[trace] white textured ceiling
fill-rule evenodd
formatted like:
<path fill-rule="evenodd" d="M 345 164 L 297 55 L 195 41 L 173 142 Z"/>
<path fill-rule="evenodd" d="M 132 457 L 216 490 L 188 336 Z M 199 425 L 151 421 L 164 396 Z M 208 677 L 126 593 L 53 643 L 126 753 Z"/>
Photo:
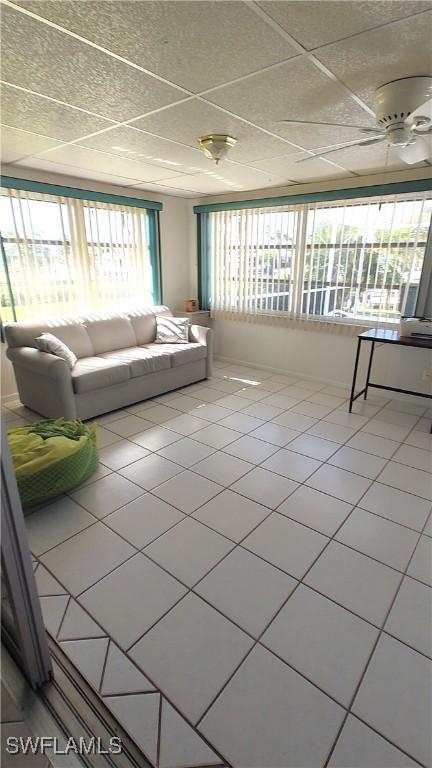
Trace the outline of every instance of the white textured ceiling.
<path fill-rule="evenodd" d="M 1 0 L 2 84 L 1 96 L 2 161 L 8 164 L 188 197 L 355 176 L 407 168 L 382 145 L 338 150 L 325 159 L 317 158 L 303 164 L 295 161 L 329 146 L 363 137 L 357 129 L 289 126 L 280 122 L 284 118 L 374 126 L 373 97 L 375 87 L 399 77 L 432 74 L 432 0 L 274 0 L 259 2 L 232 0 L 33 0 Z M 196 147 L 197 136 L 211 132 L 232 134 L 238 141 L 227 160 L 216 168 Z"/>

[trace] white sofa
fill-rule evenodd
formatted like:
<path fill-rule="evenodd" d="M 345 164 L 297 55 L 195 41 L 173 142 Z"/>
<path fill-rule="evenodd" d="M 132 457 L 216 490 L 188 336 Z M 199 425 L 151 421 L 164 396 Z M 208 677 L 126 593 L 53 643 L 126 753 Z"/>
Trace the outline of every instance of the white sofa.
<path fill-rule="evenodd" d="M 212 332 L 209 328 L 193 325 L 189 329 L 189 344 L 156 344 L 156 315 L 161 314 L 172 314 L 166 306 L 144 307 L 117 314 L 96 314 L 72 318 L 62 318 L 58 320 L 8 323 L 5 327 L 5 335 L 8 346 L 7 355 L 12 362 L 21 403 L 48 418 L 58 417 L 87 419 L 207 378 L 211 375 L 212 347 Z M 72 371 L 63 359 L 36 349 L 35 337 L 47 332 L 54 334 L 74 352 L 78 359 Z"/>

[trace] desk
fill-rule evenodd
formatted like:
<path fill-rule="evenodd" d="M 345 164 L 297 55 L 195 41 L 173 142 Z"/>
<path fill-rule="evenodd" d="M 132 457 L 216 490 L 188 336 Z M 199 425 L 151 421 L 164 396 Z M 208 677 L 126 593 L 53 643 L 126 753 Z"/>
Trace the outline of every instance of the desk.
<path fill-rule="evenodd" d="M 353 402 L 363 394 L 366 401 L 368 388 L 373 388 L 397 392 L 432 399 L 432 395 L 399 388 L 371 383 L 370 378 L 374 354 L 375 344 L 380 343 L 398 345 L 404 347 L 414 347 L 432 350 L 432 339 L 421 339 L 413 337 L 401 336 L 397 330 L 388 330 L 372 329 L 358 335 L 358 342 L 352 384 L 349 408 L 351 413 Z M 355 395 L 355 390 L 361 347 L 363 341 L 371 343 L 365 387 Z"/>

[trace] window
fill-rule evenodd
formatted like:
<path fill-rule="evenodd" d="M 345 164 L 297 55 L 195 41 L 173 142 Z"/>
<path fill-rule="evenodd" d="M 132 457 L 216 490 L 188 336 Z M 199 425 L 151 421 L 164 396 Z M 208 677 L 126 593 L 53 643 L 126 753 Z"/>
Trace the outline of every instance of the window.
<path fill-rule="evenodd" d="M 109 310 L 136 303 L 153 303 L 152 297 L 154 280 L 149 242 L 149 211 L 143 208 L 21 191 L 3 189 L 0 198 L 0 210 L 2 225 L 3 257 L 0 278 L 2 313 L 3 320 L 51 317 L 87 310 Z"/>
<path fill-rule="evenodd" d="M 209 213 L 211 276 L 210 294 L 212 310 L 241 314 L 278 314 L 300 319 L 328 320 L 358 324 L 398 321 L 401 314 L 414 314 L 432 209 L 432 200 L 426 192 L 419 194 L 300 205 L 288 207 L 247 209 Z"/>
<path fill-rule="evenodd" d="M 291 280 L 295 271 L 294 266 L 298 221 L 298 213 L 293 210 L 261 209 L 250 209 L 218 212 L 211 215 L 212 257 L 212 305 L 214 309 L 254 313 L 258 312 L 289 311 L 292 306 Z"/>

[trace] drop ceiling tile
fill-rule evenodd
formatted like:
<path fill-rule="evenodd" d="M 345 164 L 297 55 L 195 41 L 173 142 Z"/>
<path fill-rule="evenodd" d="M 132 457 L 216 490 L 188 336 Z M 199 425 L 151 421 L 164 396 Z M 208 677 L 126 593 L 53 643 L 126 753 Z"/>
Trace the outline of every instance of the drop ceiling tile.
<path fill-rule="evenodd" d="M 282 174 L 278 173 L 276 168 L 272 173 L 266 169 L 262 170 L 257 170 L 252 167 L 246 166 L 234 165 L 228 161 L 221 165 L 210 171 L 211 174 L 215 174 L 214 178 L 221 176 L 223 180 L 229 181 L 249 189 L 253 188 L 252 184 L 257 188 L 280 185 L 283 180 Z"/>
<path fill-rule="evenodd" d="M 359 2 L 355 0 L 333 0 L 333 2 L 322 2 L 322 0 L 308 0 L 307 6 L 300 2 L 258 2 L 262 9 L 286 31 L 309 50 L 373 28 L 414 14 L 432 7 L 432 3 L 413 0 L 409 2 L 404 1 L 387 0 Z"/>
<path fill-rule="evenodd" d="M 7 125 L 32 132 L 63 141 L 69 141 L 79 137 L 108 127 L 111 123 L 102 119 L 35 95 L 6 85 L 2 85 L 1 92 L 2 121 Z"/>
<path fill-rule="evenodd" d="M 243 166 L 236 166 L 225 163 L 222 167 L 218 167 L 216 171 L 207 174 L 183 175 L 163 183 L 171 184 L 179 189 L 182 189 L 205 193 L 232 192 L 246 190 L 259 189 L 271 186 L 279 186 L 286 183 L 282 177 L 268 172 L 261 172 L 252 168 L 247 168 Z"/>
<path fill-rule="evenodd" d="M 152 164 L 170 169 L 174 172 L 178 171 L 192 173 L 209 170 L 209 161 L 198 148 L 194 149 L 144 132 L 130 127 L 120 127 L 105 132 L 79 142 L 83 146 L 107 152 L 113 155 L 117 155 L 125 159 L 147 161 Z"/>
<path fill-rule="evenodd" d="M 339 84 L 333 81 L 310 62 L 305 59 L 297 59 L 265 72 L 207 94 L 206 99 L 288 139 L 296 133 L 300 138 L 304 134 L 279 121 L 290 119 L 303 120 L 370 126 L 375 124 L 374 118 L 349 97 Z"/>
<path fill-rule="evenodd" d="M 316 55 L 323 63 L 353 91 L 372 107 L 375 88 L 383 84 L 397 79 L 428 74 L 431 70 L 432 60 L 430 44 L 432 32 L 432 11 L 412 17 L 398 24 L 367 32 L 346 41 L 324 47 Z M 409 7 L 411 3 L 405 3 Z"/>
<path fill-rule="evenodd" d="M 56 146 L 59 142 L 52 139 L 2 125 L 0 134 L 1 138 L 1 163 L 12 163 L 22 157 L 37 153 Z"/>
<path fill-rule="evenodd" d="M 340 127 L 329 125 L 324 125 L 306 124 L 298 125 L 282 123 L 277 126 L 272 126 L 271 130 L 273 130 L 280 134 L 289 141 L 308 149 L 313 149 L 333 146 L 335 145 L 366 138 L 368 137 L 361 131 L 361 126 L 370 127 L 370 121 L 366 113 L 360 119 L 359 127 Z M 296 153 L 299 151 L 287 144 L 284 154 Z M 332 123 L 332 116 L 327 121 Z M 312 119 L 306 116 L 305 120 Z"/>
<path fill-rule="evenodd" d="M 115 176 L 98 171 L 89 170 L 59 163 L 53 162 L 47 159 L 43 159 L 28 157 L 23 160 L 16 162 L 15 165 L 26 169 L 40 170 L 51 174 L 54 173 L 65 176 L 69 176 L 73 179 L 87 179 L 91 181 L 98 181 L 113 185 L 118 185 L 126 187 L 131 187 L 136 184 L 136 180 Z"/>
<path fill-rule="evenodd" d="M 298 151 L 282 140 L 267 134 L 227 113 L 203 100 L 194 99 L 182 104 L 175 105 L 168 110 L 140 119 L 132 124 L 136 127 L 173 140 L 181 142 L 192 147 L 196 147 L 197 137 L 211 133 L 220 133 L 230 135 L 237 139 L 237 143 L 230 151 L 230 159 L 239 162 L 249 162 L 255 159 L 261 159 L 281 154 Z"/>
<path fill-rule="evenodd" d="M 216 182 L 210 177 L 204 174 L 191 175 L 183 175 L 180 177 L 169 179 L 159 186 L 169 189 L 167 188 L 175 188 L 179 191 L 183 191 L 191 193 L 192 198 L 198 194 L 210 194 L 218 192 L 226 191 L 227 187 L 220 182 Z"/>
<path fill-rule="evenodd" d="M 64 176 L 69 176 L 73 179 L 87 179 L 90 181 L 101 181 L 107 184 L 112 184 L 123 187 L 131 187 L 136 183 L 136 179 L 126 179 L 121 176 L 112 176 L 107 173 L 103 173 L 99 171 L 89 171 L 84 168 L 75 168 L 71 165 L 64 165 L 61 163 L 53 163 L 48 160 L 41 160 L 32 157 L 28 157 L 15 163 L 16 166 L 41 171 L 45 171 L 48 173 L 55 173 Z"/>
<path fill-rule="evenodd" d="M 116 120 L 126 120 L 176 101 L 184 96 L 180 90 L 165 84 L 126 64 L 59 31 L 3 5 L 2 10 L 2 78 L 7 81 Z M 87 12 L 90 4 L 86 4 Z"/>
<path fill-rule="evenodd" d="M 254 163 L 254 167 L 273 173 L 277 173 L 281 176 L 296 182 L 306 182 L 320 179 L 348 177 L 350 174 L 342 169 L 328 163 L 318 158 L 309 160 L 303 163 L 296 162 L 296 160 L 307 156 L 303 153 L 295 158 L 288 156 L 280 157 Z"/>
<path fill-rule="evenodd" d="M 118 157 L 101 152 L 94 151 L 74 145 L 68 145 L 54 150 L 44 157 L 52 162 L 57 162 L 76 169 L 78 177 L 83 169 L 115 175 L 130 179 L 135 179 L 135 182 L 154 181 L 177 176 L 175 170 L 157 167 L 146 163 Z"/>
<path fill-rule="evenodd" d="M 296 49 L 264 22 L 242 2 L 231 1 L 223 3 L 196 1 L 135 2 L 130 0 L 120 2 L 75 0 L 38 1 L 26 2 L 25 7 L 51 20 L 168 79 L 196 92 L 267 66 L 296 54 Z"/>
<path fill-rule="evenodd" d="M 196 197 L 196 191 L 188 191 L 173 187 L 166 184 L 162 185 L 153 183 L 146 183 L 142 184 L 135 184 L 133 188 L 143 191 L 148 191 L 166 195 L 179 197 L 186 198 L 192 198 Z"/>

